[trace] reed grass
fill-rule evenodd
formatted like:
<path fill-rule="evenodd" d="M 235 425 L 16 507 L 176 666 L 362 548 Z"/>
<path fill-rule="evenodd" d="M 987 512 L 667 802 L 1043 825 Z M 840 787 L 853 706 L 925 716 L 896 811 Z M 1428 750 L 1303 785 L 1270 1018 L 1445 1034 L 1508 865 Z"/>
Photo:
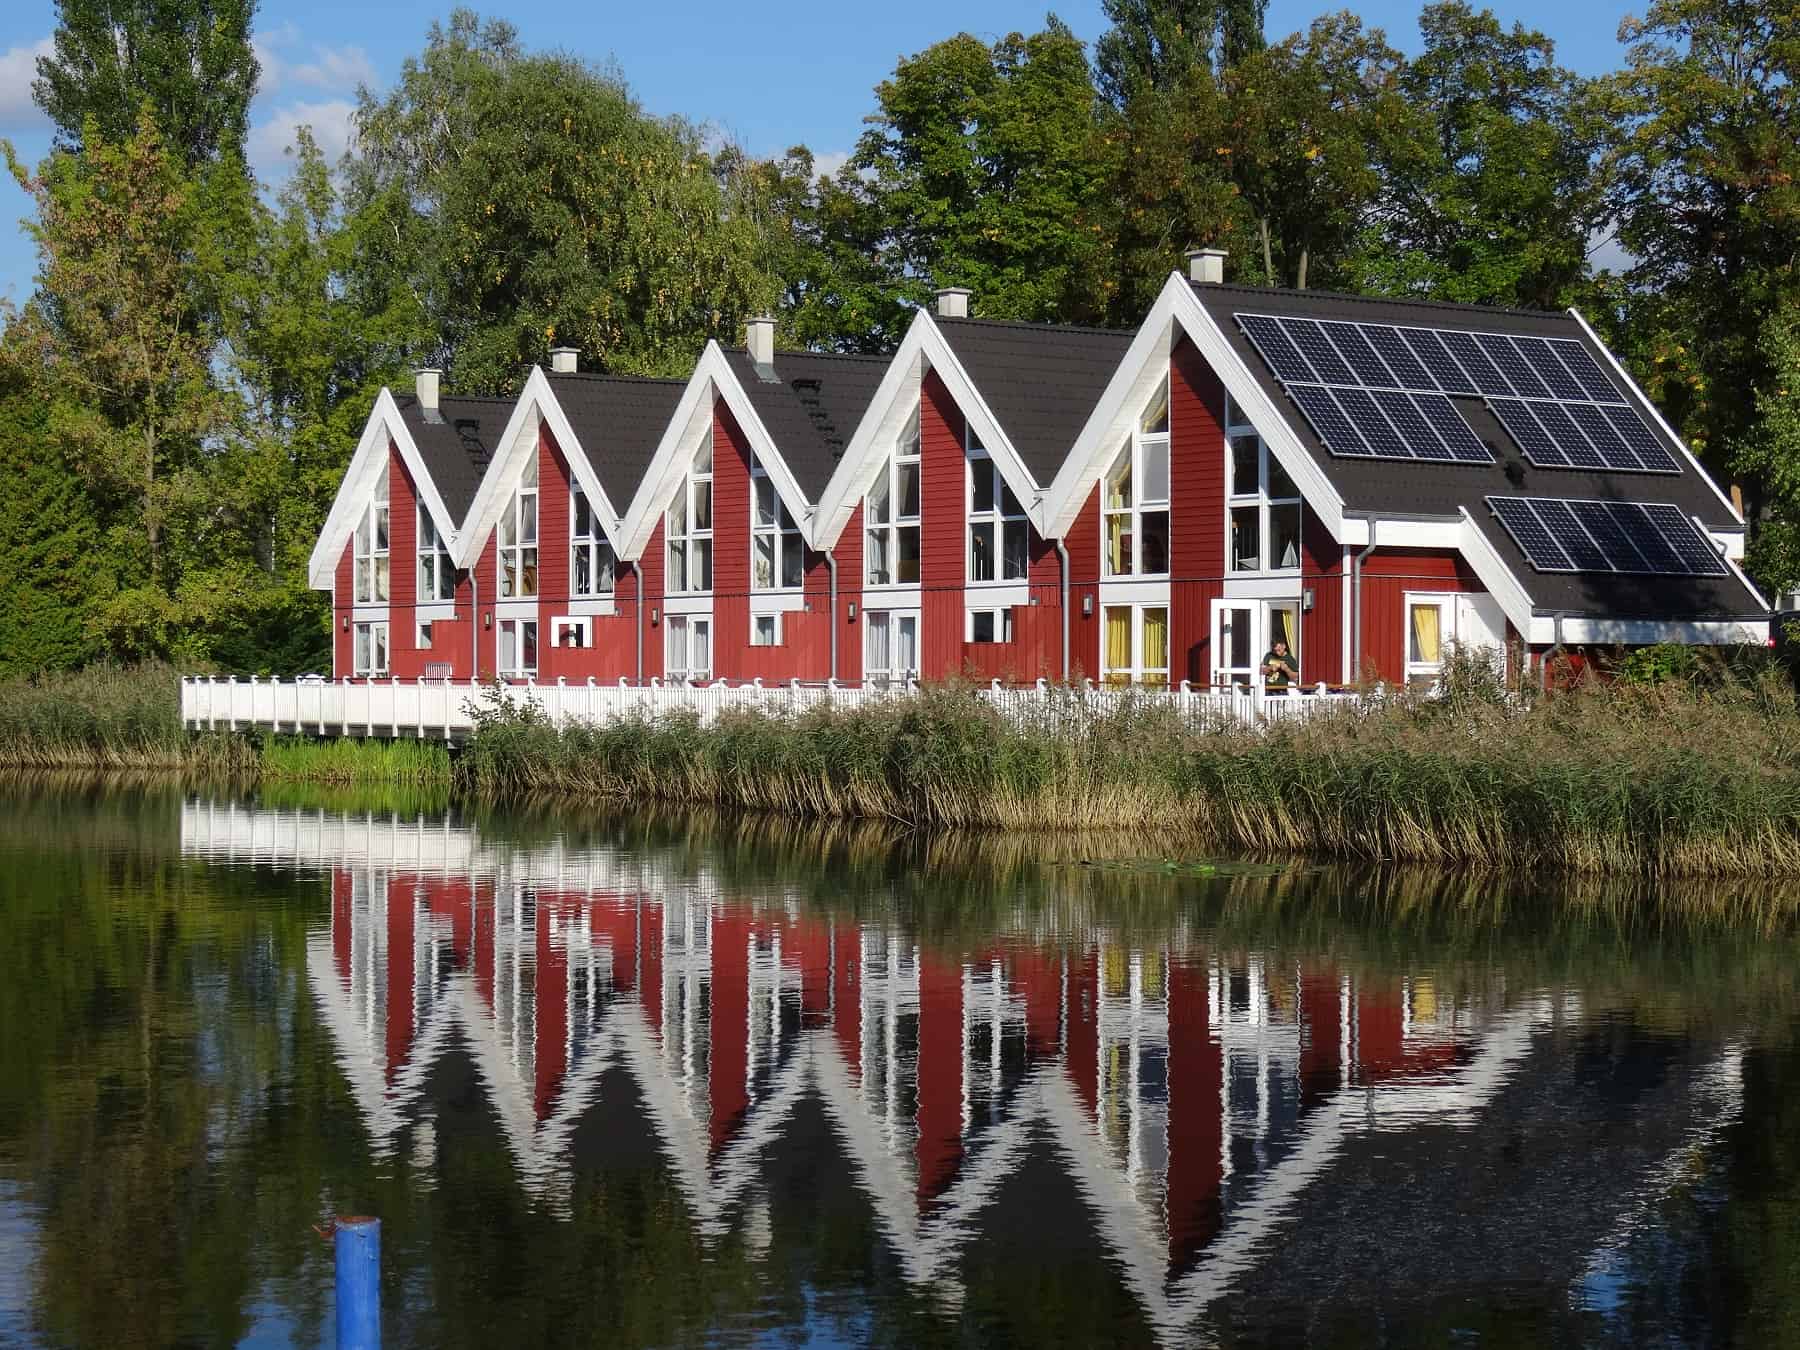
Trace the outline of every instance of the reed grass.
<path fill-rule="evenodd" d="M 908 702 L 789 716 L 731 713 L 708 727 L 682 717 L 556 729 L 532 711 L 487 710 L 458 770 L 460 786 L 489 794 L 549 793 L 614 801 L 674 803 L 805 816 L 886 819 L 912 826 L 978 827 L 1038 833 L 1117 829 L 1179 836 L 1195 846 L 1273 856 L 1314 855 L 1356 860 L 1698 876 L 1800 873 L 1800 722 L 1790 685 L 1758 677 L 1706 686 L 1590 686 L 1538 702 L 1458 688 L 1438 700 L 1406 695 L 1260 731 L 1188 724 L 1151 700 L 1127 701 L 1115 711 L 1082 716 L 1074 692 L 1029 725 L 1006 721 L 964 688 L 937 687 Z"/>
<path fill-rule="evenodd" d="M 257 765 L 260 777 L 286 782 L 344 785 L 448 785 L 451 777 L 449 754 L 442 742 L 401 739 L 386 741 L 351 739 L 321 740 L 303 737 L 273 737 L 262 744 Z"/>

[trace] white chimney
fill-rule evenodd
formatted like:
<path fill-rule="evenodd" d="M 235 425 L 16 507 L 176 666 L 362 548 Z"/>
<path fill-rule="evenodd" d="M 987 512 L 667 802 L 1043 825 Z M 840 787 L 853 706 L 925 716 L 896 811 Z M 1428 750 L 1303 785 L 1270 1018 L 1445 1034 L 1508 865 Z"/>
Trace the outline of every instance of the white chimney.
<path fill-rule="evenodd" d="M 1224 264 L 1227 254 L 1225 250 L 1214 248 L 1190 249 L 1187 254 L 1190 281 L 1197 284 L 1222 285 Z"/>
<path fill-rule="evenodd" d="M 972 293 L 968 288 L 954 287 L 947 287 L 936 290 L 936 312 L 940 317 L 951 318 L 968 318 L 969 302 Z"/>
<path fill-rule="evenodd" d="M 578 367 L 579 349 L 571 347 L 557 347 L 549 351 L 551 373 L 563 374 L 576 373 Z"/>
<path fill-rule="evenodd" d="M 439 392 L 441 369 L 435 368 L 421 368 L 416 371 L 415 384 L 416 397 L 421 409 L 427 412 L 436 412 L 439 406 Z"/>
<path fill-rule="evenodd" d="M 745 344 L 752 362 L 759 366 L 773 366 L 774 348 L 775 320 L 768 316 L 758 316 L 747 319 Z"/>

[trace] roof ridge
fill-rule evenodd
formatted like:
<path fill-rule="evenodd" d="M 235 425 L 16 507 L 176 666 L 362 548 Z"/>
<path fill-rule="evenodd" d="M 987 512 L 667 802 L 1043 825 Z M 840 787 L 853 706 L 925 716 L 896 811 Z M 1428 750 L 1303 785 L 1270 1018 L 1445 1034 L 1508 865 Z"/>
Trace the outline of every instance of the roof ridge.
<path fill-rule="evenodd" d="M 1234 294 L 1291 299 L 1315 299 L 1366 304 L 1389 304 L 1420 308 L 1441 309 L 1461 313 L 1497 314 L 1539 318 L 1552 317 L 1569 318 L 1568 309 L 1536 309 L 1508 306 L 1483 305 L 1434 299 L 1309 289 L 1297 290 L 1292 288 L 1213 283 L 1190 282 L 1190 288 L 1198 294 L 1229 292 Z"/>
<path fill-rule="evenodd" d="M 623 382 L 664 385 L 686 385 L 687 379 L 679 377 L 660 377 L 627 373 L 619 373 L 592 371 L 560 372 L 545 371 L 546 376 L 553 380 L 566 380 L 570 379 L 594 381 Z"/>
<path fill-rule="evenodd" d="M 784 356 L 814 359 L 875 363 L 873 362 L 891 362 L 894 352 L 880 354 L 824 352 L 807 349 L 793 349 L 777 348 L 773 354 L 777 359 Z M 742 345 L 721 345 L 721 350 L 732 355 L 748 355 L 748 349 Z"/>
<path fill-rule="evenodd" d="M 940 316 L 933 314 L 934 321 L 955 324 L 978 324 L 987 326 L 1060 332 L 1070 332 L 1114 336 L 1134 335 L 1137 330 L 1132 328 L 1114 328 L 1101 326 L 1004 319 L 972 316 L 956 317 Z"/>

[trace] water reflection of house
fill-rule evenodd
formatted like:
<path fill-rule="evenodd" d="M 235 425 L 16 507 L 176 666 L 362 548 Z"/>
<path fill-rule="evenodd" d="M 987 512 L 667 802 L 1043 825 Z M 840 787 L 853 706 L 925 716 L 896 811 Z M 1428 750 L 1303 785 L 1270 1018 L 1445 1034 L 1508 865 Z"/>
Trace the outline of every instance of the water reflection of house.
<path fill-rule="evenodd" d="M 183 844 L 196 854 L 329 868 L 331 923 L 308 950 L 312 986 L 377 1149 L 394 1147 L 412 1119 L 431 1059 L 460 1043 L 470 1048 L 526 1184 L 556 1205 L 572 1180 L 571 1137 L 611 1069 L 623 1069 L 702 1233 L 719 1234 L 738 1224 L 757 1189 L 759 1158 L 803 1100 L 817 1099 L 910 1281 L 954 1302 L 961 1259 L 1003 1184 L 1036 1148 L 1053 1147 L 1135 1293 L 1158 1326 L 1182 1327 L 1269 1256 L 1271 1242 L 1312 1182 L 1358 1155 L 1359 1141 L 1401 1130 L 1418 1139 L 1481 1119 L 1562 1008 L 1546 996 L 1485 1004 L 1443 998 L 1429 978 L 1370 979 L 1323 961 L 1278 966 L 1262 953 L 1127 946 L 1098 931 L 1067 934 L 1060 942 L 951 952 L 920 944 L 886 919 L 852 923 L 811 916 L 781 894 L 727 895 L 706 872 L 671 876 L 647 855 L 490 848 L 470 832 L 189 806 Z"/>

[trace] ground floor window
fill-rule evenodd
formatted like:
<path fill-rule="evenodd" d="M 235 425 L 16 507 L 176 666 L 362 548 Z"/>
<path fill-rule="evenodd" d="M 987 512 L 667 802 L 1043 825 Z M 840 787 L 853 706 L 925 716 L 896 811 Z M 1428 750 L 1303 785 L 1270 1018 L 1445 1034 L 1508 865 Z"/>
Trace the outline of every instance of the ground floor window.
<path fill-rule="evenodd" d="M 1250 691 L 1260 686 L 1274 693 L 1299 685 L 1303 672 L 1299 642 L 1299 606 L 1294 600 L 1221 599 L 1212 603 L 1210 683 L 1216 688 Z M 1264 667 L 1279 655 L 1296 673 L 1286 682 L 1268 680 Z M 1277 643 L 1286 647 L 1284 652 L 1276 653 Z"/>
<path fill-rule="evenodd" d="M 1407 622 L 1405 675 L 1408 686 L 1429 687 L 1435 684 L 1441 675 L 1444 646 L 1452 630 L 1448 598 L 1422 598 L 1409 596 L 1407 600 Z"/>
<path fill-rule="evenodd" d="M 499 624 L 498 649 L 498 671 L 501 676 L 520 678 L 536 676 L 538 668 L 538 625 L 536 620 L 501 620 Z"/>
<path fill-rule="evenodd" d="M 1104 610 L 1102 677 L 1109 684 L 1141 684 L 1166 687 L 1169 680 L 1169 616 L 1167 606 L 1109 605 Z"/>
<path fill-rule="evenodd" d="M 757 647 L 774 647 L 780 645 L 780 616 L 775 614 L 752 615 L 751 626 L 750 645 Z"/>
<path fill-rule="evenodd" d="M 354 625 L 353 670 L 356 676 L 383 676 L 389 673 L 389 623 L 384 622 L 359 622 Z"/>
<path fill-rule="evenodd" d="M 673 615 L 667 619 L 665 678 L 672 682 L 700 682 L 712 679 L 709 618 Z"/>
<path fill-rule="evenodd" d="M 917 646 L 917 614 L 883 611 L 865 612 L 865 649 L 864 672 L 865 680 L 877 683 L 899 682 L 916 677 L 918 673 Z"/>
<path fill-rule="evenodd" d="M 432 646 L 433 626 L 432 621 L 422 620 L 417 622 L 416 639 L 416 647 L 421 650 L 430 650 Z"/>
<path fill-rule="evenodd" d="M 593 646 L 592 619 L 584 616 L 566 616 L 557 618 L 552 622 L 553 645 L 560 649 L 587 649 Z"/>
<path fill-rule="evenodd" d="M 1012 608 L 970 611 L 968 617 L 968 643 L 1009 643 L 1014 641 Z"/>

